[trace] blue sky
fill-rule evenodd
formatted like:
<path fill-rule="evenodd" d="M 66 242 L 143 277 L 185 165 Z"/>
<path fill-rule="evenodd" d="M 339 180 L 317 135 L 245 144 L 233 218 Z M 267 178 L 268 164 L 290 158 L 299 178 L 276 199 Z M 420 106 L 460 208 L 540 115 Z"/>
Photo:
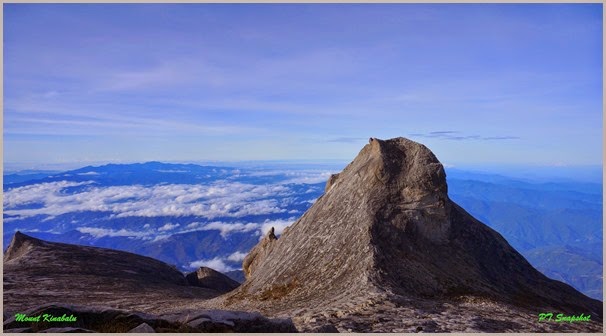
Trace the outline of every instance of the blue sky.
<path fill-rule="evenodd" d="M 602 4 L 440 4 L 426 5 L 404 4 L 218 4 L 60 4 L 4 4 L 4 164 L 29 168 L 65 163 L 159 161 L 332 159 L 351 161 L 371 136 L 381 138 L 404 136 L 426 144 L 447 165 L 514 164 L 555 166 L 602 164 Z"/>

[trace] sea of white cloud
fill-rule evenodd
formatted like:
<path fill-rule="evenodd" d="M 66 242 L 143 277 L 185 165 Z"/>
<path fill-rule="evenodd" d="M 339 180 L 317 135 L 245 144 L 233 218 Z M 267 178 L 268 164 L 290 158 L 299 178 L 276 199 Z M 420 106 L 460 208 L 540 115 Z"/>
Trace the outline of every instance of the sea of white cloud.
<path fill-rule="evenodd" d="M 64 175 L 66 180 L 40 183 L 5 189 L 3 200 L 5 229 L 11 231 L 18 230 L 32 232 L 59 234 L 74 230 L 82 234 L 81 240 L 94 239 L 128 238 L 153 243 L 159 241 L 170 241 L 175 235 L 201 231 L 218 231 L 225 240 L 234 234 L 249 234 L 261 239 L 273 228 L 279 236 L 286 227 L 293 224 L 309 205 L 314 202 L 322 187 L 311 185 L 325 182 L 331 174 L 327 171 L 312 170 L 308 171 L 266 170 L 257 171 L 237 172 L 209 183 L 189 184 L 160 183 L 153 185 L 104 185 L 96 180 L 93 173 L 82 173 L 89 181 L 69 181 L 71 176 Z M 201 266 L 207 266 L 222 272 L 238 269 L 248 251 L 227 249 L 223 254 L 200 260 L 192 259 L 181 264 L 182 269 L 194 269 Z M 252 181 L 273 181 L 265 184 L 245 182 L 250 177 Z"/>
<path fill-rule="evenodd" d="M 218 217 L 232 217 L 236 218 L 251 215 L 263 215 L 289 212 L 278 199 L 290 196 L 294 193 L 285 185 L 257 185 L 235 182 L 219 181 L 208 185 L 174 184 L 147 186 L 136 185 L 130 186 L 97 186 L 92 182 L 75 182 L 61 181 L 30 185 L 7 190 L 4 194 L 4 215 L 21 219 L 39 215 L 54 216 L 73 212 L 92 211 L 109 212 L 118 217 L 194 216 L 207 218 L 211 220 Z M 71 193 L 66 192 L 66 188 L 86 186 L 83 190 Z"/>
<path fill-rule="evenodd" d="M 283 182 L 273 184 L 259 185 L 223 180 L 219 180 L 209 184 L 161 184 L 149 186 L 137 185 L 115 186 L 102 186 L 93 181 L 79 182 L 63 181 L 40 183 L 8 189 L 4 193 L 3 204 L 6 223 L 21 220 L 27 220 L 35 216 L 42 216 L 36 220 L 48 221 L 65 214 L 84 212 L 96 212 L 108 219 L 134 217 L 145 218 L 158 217 L 172 219 L 160 225 L 143 224 L 140 228 L 118 228 L 75 221 L 71 221 L 74 229 L 93 238 L 114 237 L 128 237 L 154 241 L 166 239 L 174 234 L 217 229 L 224 238 L 233 233 L 243 233 L 250 232 L 261 237 L 273 227 L 277 234 L 281 234 L 284 228 L 293 223 L 302 212 L 292 208 L 294 203 L 312 203 L 315 199 L 299 197 L 318 191 L 318 187 L 312 187 L 296 192 Z M 311 183 L 324 179 L 325 172 L 305 173 L 289 173 L 290 181 L 299 180 Z M 246 216 L 267 216 L 274 215 L 273 219 L 262 219 L 256 222 L 241 220 Z M 285 174 L 284 170 L 279 172 L 266 172 L 272 174 Z M 47 232 L 59 233 L 56 227 Z M 275 215 L 279 215 L 279 219 L 275 219 Z"/>

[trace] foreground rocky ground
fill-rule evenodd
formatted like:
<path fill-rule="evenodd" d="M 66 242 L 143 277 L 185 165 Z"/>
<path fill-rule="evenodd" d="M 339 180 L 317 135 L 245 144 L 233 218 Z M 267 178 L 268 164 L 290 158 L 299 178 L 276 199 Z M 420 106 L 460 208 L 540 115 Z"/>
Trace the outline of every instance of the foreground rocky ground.
<path fill-rule="evenodd" d="M 48 314 L 55 316 L 73 315 L 78 318 L 77 323 L 27 323 L 15 321 L 15 314 L 4 313 L 4 332 L 290 332 L 372 332 L 376 333 L 457 332 L 575 332 L 592 332 L 599 333 L 603 331 L 602 321 L 566 323 L 538 321 L 538 312 L 524 311 L 519 308 L 483 299 L 463 297 L 456 301 L 447 302 L 424 299 L 407 299 L 396 296 L 387 297 L 378 295 L 371 298 L 362 294 L 359 298 L 327 306 L 319 304 L 313 309 L 307 308 L 275 309 L 280 306 L 280 301 L 270 300 L 261 307 L 253 307 L 253 303 L 241 302 L 238 309 L 232 305 L 227 305 L 219 298 L 208 300 L 186 298 L 179 302 L 160 303 L 153 309 L 147 309 L 147 313 L 129 309 L 117 309 L 106 307 L 65 304 L 49 304 L 18 311 L 29 316 Z"/>
<path fill-rule="evenodd" d="M 203 307 L 214 307 L 218 309 L 240 309 L 244 310 L 255 309 L 265 316 L 279 318 L 291 318 L 298 331 L 303 332 L 371 332 L 375 333 L 444 332 L 512 332 L 516 333 L 553 332 L 582 332 L 599 333 L 603 331 L 603 322 L 601 318 L 592 317 L 591 322 L 565 322 L 545 321 L 539 322 L 539 314 L 544 311 L 522 309 L 519 307 L 472 296 L 464 296 L 451 300 L 437 300 L 433 299 L 405 297 L 391 293 L 359 293 L 359 295 L 345 299 L 329 302 L 309 301 L 294 305 L 284 300 L 268 300 L 264 302 L 242 300 L 235 303 L 226 302 L 223 297 L 201 302 L 183 303 L 191 309 L 199 309 Z M 554 319 L 558 312 L 554 311 Z"/>
<path fill-rule="evenodd" d="M 339 295 L 325 298 L 312 297 L 294 302 L 287 297 L 291 288 L 285 287 L 266 292 L 265 300 L 250 300 L 245 296 L 236 296 L 216 289 L 226 287 L 220 275 L 208 270 L 193 273 L 200 276 L 212 275 L 199 281 L 187 281 L 183 275 L 168 266 L 150 259 L 117 251 L 46 242 L 19 234 L 5 255 L 4 270 L 4 332 L 127 332 L 131 331 L 152 332 L 414 332 L 601 332 L 603 327 L 600 319 L 593 318 L 591 322 L 560 323 L 538 321 L 539 311 L 527 310 L 482 298 L 460 297 L 455 300 L 434 300 L 410 297 L 376 290 L 372 292 L 343 292 Z M 54 316 L 73 315 L 78 318 L 78 322 L 16 322 L 15 314 L 34 316 L 49 314 Z M 203 283 L 206 287 L 191 286 L 192 283 Z"/>
<path fill-rule="evenodd" d="M 467 302 L 441 302 L 417 299 L 395 304 L 392 300 L 371 300 L 339 309 L 330 309 L 320 312 L 310 312 L 302 311 L 293 320 L 298 329 L 305 332 L 322 332 L 333 327 L 340 332 L 401 332 L 405 333 L 416 332 L 487 332 L 491 333 L 514 332 L 602 332 L 603 328 L 601 322 L 597 323 L 578 322 L 574 323 L 538 322 L 538 313 L 521 311 L 519 308 L 491 302 L 471 299 Z"/>
<path fill-rule="evenodd" d="M 207 288 L 192 286 L 170 267 L 146 260 L 136 260 L 137 256 L 114 251 L 45 242 L 21 234 L 4 264 L 4 332 L 128 332 L 133 330 L 144 332 L 402 332 L 602 332 L 603 326 L 601 319 L 593 317 L 591 322 L 560 323 L 538 321 L 538 314 L 544 311 L 531 310 L 471 296 L 440 300 L 405 296 L 376 290 L 372 292 L 345 292 L 330 298 L 312 297 L 295 302 L 287 298 L 291 288 L 280 288 L 267 292 L 264 300 L 250 300 L 244 296 L 239 297 L 219 291 L 207 282 Z M 30 323 L 15 321 L 17 313 L 33 316 L 48 314 L 58 316 L 73 314 L 79 319 L 77 323 Z M 127 269 L 120 269 L 118 260 L 132 262 Z M 206 271 L 197 273 L 211 273 L 214 280 L 218 278 L 214 272 Z M 78 260 L 86 261 L 87 267 L 78 264 Z"/>
<path fill-rule="evenodd" d="M 180 272 L 157 260 L 120 251 L 42 241 L 17 232 L 4 256 L 3 283 L 4 323 L 3 328 L 5 332 L 128 332 L 133 330 L 141 332 L 296 332 L 295 327 L 289 319 L 269 320 L 258 313 L 229 310 L 187 309 L 183 306 L 189 303 L 204 302 L 234 288 L 234 282 L 220 273 L 204 268 L 186 277 Z M 44 322 L 44 314 L 58 317 L 74 315 L 76 322 Z M 18 321 L 17 314 L 33 317 L 40 316 L 39 321 Z"/>
<path fill-rule="evenodd" d="M 109 308 L 64 304 L 47 304 L 19 312 L 26 316 L 35 318 L 40 316 L 39 320 L 31 322 L 23 321 L 18 315 L 4 316 L 4 332 L 109 332 L 114 333 L 137 332 L 277 332 L 297 332 L 290 319 L 268 319 L 257 313 L 214 310 L 187 310 L 170 314 L 156 315 Z M 73 321 L 59 322 L 52 320 L 63 317 L 74 317 Z"/>

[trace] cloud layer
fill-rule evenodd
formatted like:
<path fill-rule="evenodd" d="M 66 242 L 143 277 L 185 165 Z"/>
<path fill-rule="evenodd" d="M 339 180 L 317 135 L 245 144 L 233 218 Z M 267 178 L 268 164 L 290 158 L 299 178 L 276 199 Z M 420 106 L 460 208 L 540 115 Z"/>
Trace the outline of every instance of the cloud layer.
<path fill-rule="evenodd" d="M 153 232 L 140 232 L 123 229 L 117 230 L 101 228 L 87 227 L 80 227 L 76 229 L 76 230 L 82 233 L 89 234 L 95 238 L 112 237 L 126 237 L 145 238 L 149 238 Z"/>
<path fill-rule="evenodd" d="M 4 214 L 11 216 L 17 216 L 22 219 L 38 215 L 55 216 L 72 212 L 93 211 L 109 212 L 118 217 L 196 216 L 211 219 L 219 217 L 237 217 L 283 213 L 288 212 L 277 199 L 289 196 L 293 193 L 288 187 L 281 185 L 255 185 L 233 182 L 220 181 L 209 185 L 158 185 L 147 187 L 139 185 L 129 186 L 115 186 L 105 187 L 97 186 L 92 182 L 73 182 L 61 181 L 33 185 L 11 189 L 4 193 Z M 74 187 L 82 187 L 80 191 L 69 191 Z M 164 230 L 173 229 L 167 226 Z"/>

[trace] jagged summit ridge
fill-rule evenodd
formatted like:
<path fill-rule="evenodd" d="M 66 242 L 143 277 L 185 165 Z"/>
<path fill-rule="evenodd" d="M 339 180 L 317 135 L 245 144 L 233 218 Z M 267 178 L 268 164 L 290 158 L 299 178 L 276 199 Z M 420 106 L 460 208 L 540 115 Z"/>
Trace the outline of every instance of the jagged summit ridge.
<path fill-rule="evenodd" d="M 474 218 L 448 198 L 448 190 L 444 168 L 432 152 L 423 145 L 404 138 L 384 140 L 370 138 L 369 142 L 343 171 L 332 176 L 327 183 L 325 192 L 301 218 L 285 230 L 279 239 L 273 240 L 266 237 L 251 252 L 245 261 L 247 281 L 232 294 L 231 298 L 245 297 L 254 300 L 276 300 L 295 302 L 340 300 L 361 292 L 379 292 L 411 297 L 451 298 L 466 295 L 479 296 L 523 306 L 555 307 L 565 311 L 590 311 L 602 316 L 601 302 L 586 297 L 568 285 L 549 279 L 535 269 L 499 234 Z"/>
<path fill-rule="evenodd" d="M 407 227 L 429 240 L 438 242 L 446 239 L 449 227 L 448 208 L 443 206 L 447 203 L 447 188 L 443 166 L 428 148 L 422 145 L 404 138 L 399 138 L 383 141 L 372 137 L 353 162 L 348 165 L 341 173 L 333 175 L 328 181 L 325 193 L 300 220 L 285 230 L 280 240 L 274 242 L 266 237 L 249 255 L 243 266 L 251 278 L 256 268 L 262 258 L 251 261 L 251 257 L 257 255 L 266 256 L 276 249 L 276 255 L 281 255 L 287 251 L 280 251 L 282 245 L 290 251 L 317 251 L 302 258 L 300 265 L 306 260 L 309 266 L 295 272 L 299 274 L 313 273 L 306 279 L 340 279 L 335 283 L 320 281 L 316 284 L 318 288 L 323 287 L 342 286 L 342 280 L 351 276 L 358 271 L 359 278 L 344 286 L 354 288 L 369 282 L 371 278 L 370 270 L 376 267 L 376 249 L 372 248 L 374 235 L 372 228 L 377 222 L 394 215 L 395 211 L 408 218 L 416 219 Z M 272 259 L 266 262 L 272 265 L 261 273 L 274 273 L 283 268 L 287 275 L 295 264 L 277 265 L 279 259 Z M 392 204 L 395 208 L 388 208 L 384 204 Z M 339 257 L 323 259 L 330 255 Z"/>

